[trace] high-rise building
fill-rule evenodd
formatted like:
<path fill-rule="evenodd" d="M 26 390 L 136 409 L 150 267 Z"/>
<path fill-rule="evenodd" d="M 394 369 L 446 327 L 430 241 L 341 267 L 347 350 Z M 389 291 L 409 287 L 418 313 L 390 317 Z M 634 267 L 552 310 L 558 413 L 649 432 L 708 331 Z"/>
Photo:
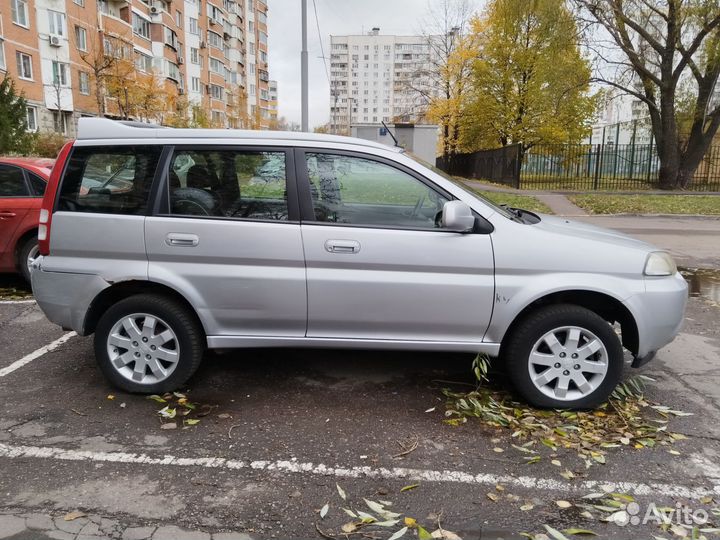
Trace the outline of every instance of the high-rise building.
<path fill-rule="evenodd" d="M 427 36 L 408 36 L 382 35 L 379 28 L 374 28 L 367 35 L 331 36 L 330 101 L 330 130 L 335 133 L 348 133 L 351 123 L 372 123 L 401 121 L 406 122 L 416 122 L 424 116 L 428 95 L 434 92 L 427 73 L 431 68 L 431 48 Z"/>
<path fill-rule="evenodd" d="M 78 117 L 94 115 L 164 122 L 193 118 L 198 122 L 225 127 L 268 128 L 270 119 L 267 53 L 267 2 L 261 0 L 5 0 L 0 5 L 0 73 L 12 77 L 28 104 L 28 126 L 30 130 L 56 131 L 73 137 Z"/>

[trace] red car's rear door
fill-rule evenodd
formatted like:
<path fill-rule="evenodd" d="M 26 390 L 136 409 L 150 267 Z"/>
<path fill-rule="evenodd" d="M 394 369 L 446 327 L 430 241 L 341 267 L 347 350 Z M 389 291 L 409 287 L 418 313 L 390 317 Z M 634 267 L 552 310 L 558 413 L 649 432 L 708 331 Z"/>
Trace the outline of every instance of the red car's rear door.
<path fill-rule="evenodd" d="M 16 240 L 16 232 L 26 217 L 31 208 L 36 208 L 38 199 L 30 195 L 23 171 L 20 167 L 0 163 L 0 268 L 7 269 L 15 264 L 13 251 Z"/>

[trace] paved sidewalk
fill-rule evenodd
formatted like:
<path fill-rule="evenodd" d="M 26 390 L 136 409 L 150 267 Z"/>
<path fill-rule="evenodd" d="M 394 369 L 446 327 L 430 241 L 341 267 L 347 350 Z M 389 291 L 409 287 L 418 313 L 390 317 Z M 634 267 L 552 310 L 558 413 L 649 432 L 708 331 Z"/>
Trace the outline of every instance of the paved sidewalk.
<path fill-rule="evenodd" d="M 64 513 L 55 516 L 42 513 L 18 513 L 16 514 L 0 514 L 0 539 L 23 540 L 43 540 L 47 539 L 64 540 L 103 540 L 107 539 L 128 540 L 250 540 L 252 536 L 242 533 L 230 533 L 224 532 L 211 534 L 206 532 L 183 529 L 173 525 L 158 526 L 154 525 L 131 526 L 123 525 L 119 520 L 102 517 L 98 515 L 91 515 L 66 521 Z"/>

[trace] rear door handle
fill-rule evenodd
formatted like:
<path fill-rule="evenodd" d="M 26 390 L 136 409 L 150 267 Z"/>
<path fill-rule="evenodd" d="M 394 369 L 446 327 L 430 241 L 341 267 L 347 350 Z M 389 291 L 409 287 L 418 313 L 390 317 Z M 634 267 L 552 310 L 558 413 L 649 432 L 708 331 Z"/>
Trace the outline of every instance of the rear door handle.
<path fill-rule="evenodd" d="M 16 213 L 9 211 L 0 211 L 0 218 L 9 218 L 16 217 Z"/>
<path fill-rule="evenodd" d="M 199 237 L 193 234 L 177 233 L 169 233 L 166 237 L 166 243 L 171 246 L 176 247 L 193 247 L 199 245 Z"/>
<path fill-rule="evenodd" d="M 325 243 L 325 248 L 327 252 L 334 253 L 345 253 L 350 254 L 359 252 L 361 247 L 359 242 L 352 240 L 327 240 Z"/>

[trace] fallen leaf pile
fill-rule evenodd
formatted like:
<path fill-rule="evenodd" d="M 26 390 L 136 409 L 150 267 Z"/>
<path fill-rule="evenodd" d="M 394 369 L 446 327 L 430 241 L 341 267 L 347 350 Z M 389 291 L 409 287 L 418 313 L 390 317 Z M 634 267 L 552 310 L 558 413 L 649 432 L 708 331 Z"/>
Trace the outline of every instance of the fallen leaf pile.
<path fill-rule="evenodd" d="M 567 501 L 555 501 L 557 506 L 562 509 L 574 508 L 571 513 L 586 520 L 612 524 L 621 527 L 628 527 L 628 532 L 632 532 L 632 528 L 642 523 L 657 526 L 661 533 L 666 536 L 652 535 L 653 540 L 669 540 L 669 538 L 684 538 L 695 540 L 710 540 L 720 534 L 720 529 L 713 525 L 713 519 L 720 519 L 720 508 L 713 508 L 706 514 L 708 518 L 705 523 L 696 523 L 678 516 L 691 515 L 693 509 L 681 504 L 670 507 L 663 507 L 652 505 L 643 506 L 637 503 L 633 496 L 623 493 L 608 493 L 599 492 L 587 494 L 574 504 Z M 543 525 L 545 532 L 533 534 L 524 532 L 522 535 L 532 540 L 569 540 L 569 536 L 582 535 L 598 535 L 591 530 L 584 528 L 571 528 L 559 530 L 548 525 Z M 709 504 L 715 501 L 710 495 L 699 500 L 703 504 Z"/>
<path fill-rule="evenodd" d="M 642 392 L 645 380 L 653 380 L 646 377 L 636 377 L 619 386 L 608 401 L 592 411 L 546 410 L 536 409 L 517 401 L 504 389 L 480 385 L 476 390 L 466 393 L 458 393 L 445 389 L 446 403 L 445 422 L 451 425 L 461 425 L 469 418 L 478 418 L 491 426 L 503 428 L 511 431 L 511 437 L 518 442 L 511 447 L 524 454 L 525 463 L 532 464 L 544 459 L 539 449 L 544 447 L 551 452 L 551 458 L 555 458 L 560 450 L 575 452 L 587 467 L 605 462 L 609 450 L 624 447 L 639 449 L 669 445 L 686 437 L 682 434 L 669 431 L 669 422 L 672 417 L 687 416 L 691 414 L 658 405 L 646 400 Z M 575 475 L 566 469 L 561 475 L 569 480 Z M 562 463 L 557 459 L 551 459 L 552 464 L 561 468 Z M 677 455 L 681 452 L 668 448 L 669 453 Z"/>
<path fill-rule="evenodd" d="M 362 499 L 362 503 L 353 503 L 345 492 L 340 486 L 336 484 L 339 501 L 335 504 L 328 501 L 318 512 L 321 520 L 325 520 L 332 512 L 337 513 L 342 512 L 345 519 L 352 518 L 335 530 L 321 528 L 320 523 L 316 523 L 316 529 L 321 536 L 328 539 L 356 535 L 366 538 L 373 538 L 391 540 L 397 540 L 403 537 L 410 531 L 414 531 L 416 537 L 421 540 L 433 540 L 437 539 L 454 540 L 461 540 L 457 534 L 442 528 L 438 518 L 436 524 L 437 528 L 432 533 L 425 527 L 420 524 L 417 519 L 390 509 L 393 505 L 392 501 Z M 400 491 L 406 491 L 418 486 L 412 484 Z"/>
<path fill-rule="evenodd" d="M 164 405 L 157 413 L 161 420 L 161 429 L 178 429 L 178 420 L 182 429 L 199 424 L 202 417 L 206 416 L 213 408 L 207 405 L 200 406 L 199 404 L 189 401 L 187 395 L 179 392 L 174 392 L 161 395 L 151 395 L 146 398 L 155 402 Z"/>

